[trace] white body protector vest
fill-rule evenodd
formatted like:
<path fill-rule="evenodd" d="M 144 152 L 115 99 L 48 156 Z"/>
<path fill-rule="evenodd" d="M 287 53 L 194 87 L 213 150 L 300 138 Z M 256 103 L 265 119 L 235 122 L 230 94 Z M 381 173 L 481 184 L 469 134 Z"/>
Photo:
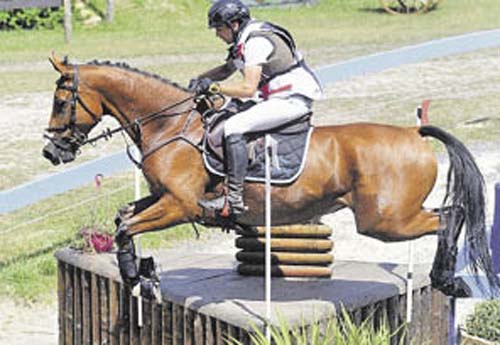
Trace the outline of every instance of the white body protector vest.
<path fill-rule="evenodd" d="M 259 92 L 258 96 L 264 100 L 272 98 L 286 98 L 293 95 L 299 95 L 304 96 L 312 100 L 317 100 L 322 98 L 323 94 L 321 86 L 318 79 L 305 63 L 301 55 L 296 48 L 293 40 L 290 34 L 284 29 L 269 23 L 256 21 L 251 21 L 244 27 L 231 51 L 230 56 L 233 61 L 236 68 L 242 72 L 245 67 L 245 44 L 251 37 L 265 37 L 269 39 L 274 47 L 273 53 L 269 57 L 267 62 L 262 65 L 263 69 L 262 77 L 259 86 Z"/>

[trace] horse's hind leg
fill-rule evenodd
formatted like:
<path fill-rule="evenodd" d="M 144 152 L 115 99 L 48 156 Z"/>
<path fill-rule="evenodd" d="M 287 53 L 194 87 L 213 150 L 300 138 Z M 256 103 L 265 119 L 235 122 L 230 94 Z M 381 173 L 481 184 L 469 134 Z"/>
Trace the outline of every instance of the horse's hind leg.
<path fill-rule="evenodd" d="M 355 218 L 358 232 L 364 235 L 376 238 L 386 242 L 393 241 L 400 241 L 414 239 L 425 235 L 437 233 L 439 227 L 439 213 L 429 211 L 416 206 L 403 206 L 394 204 L 380 211 L 380 202 L 366 198 L 360 198 L 358 196 L 354 208 Z"/>

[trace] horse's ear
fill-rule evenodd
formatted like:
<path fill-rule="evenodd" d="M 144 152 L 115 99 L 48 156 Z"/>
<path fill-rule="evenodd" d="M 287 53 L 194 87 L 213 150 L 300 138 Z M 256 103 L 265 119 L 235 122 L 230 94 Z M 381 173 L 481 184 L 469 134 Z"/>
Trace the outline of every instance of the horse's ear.
<path fill-rule="evenodd" d="M 50 57 L 49 55 L 49 60 L 52 65 L 56 71 L 63 75 L 68 74 L 71 70 L 68 68 L 67 59 L 63 61 L 56 56 L 54 52 L 53 51 Z"/>

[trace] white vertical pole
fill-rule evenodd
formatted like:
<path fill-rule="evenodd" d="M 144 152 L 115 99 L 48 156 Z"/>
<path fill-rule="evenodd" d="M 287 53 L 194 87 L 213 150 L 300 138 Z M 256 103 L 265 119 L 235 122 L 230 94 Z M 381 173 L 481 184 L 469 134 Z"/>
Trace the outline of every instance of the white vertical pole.
<path fill-rule="evenodd" d="M 412 320 L 413 296 L 413 283 L 414 261 L 414 241 L 410 239 L 408 246 L 408 259 L 407 282 L 407 292 L 406 315 L 406 322 L 410 324 Z M 422 126 L 422 107 L 418 105 L 416 112 L 416 122 L 417 126 Z"/>
<path fill-rule="evenodd" d="M 271 148 L 270 141 L 271 139 L 269 133 L 265 137 L 265 210 L 265 220 L 266 224 L 265 241 L 265 289 L 266 311 L 266 338 L 269 344 L 271 344 L 270 321 L 271 323 L 271 174 L 270 170 L 271 158 Z"/>
<path fill-rule="evenodd" d="M 137 202 L 141 197 L 140 183 L 141 181 L 141 171 L 136 165 L 134 168 L 134 197 Z M 138 316 L 138 326 L 141 327 L 143 326 L 143 317 L 142 302 L 142 298 L 140 294 L 137 298 Z M 138 235 L 136 241 L 136 246 L 138 257 L 141 258 L 142 256 L 142 252 L 140 235 Z M 137 158 L 140 154 L 138 147 L 135 147 L 136 156 Z"/>
<path fill-rule="evenodd" d="M 72 11 L 71 0 L 63 0 L 64 6 L 64 39 L 66 44 L 70 44 L 72 37 Z"/>
<path fill-rule="evenodd" d="M 410 240 L 409 244 L 408 259 L 407 285 L 407 292 L 406 315 L 406 322 L 411 324 L 412 318 L 412 309 L 413 305 L 412 301 L 413 297 L 413 281 L 414 261 L 413 257 L 414 249 L 414 241 Z"/>

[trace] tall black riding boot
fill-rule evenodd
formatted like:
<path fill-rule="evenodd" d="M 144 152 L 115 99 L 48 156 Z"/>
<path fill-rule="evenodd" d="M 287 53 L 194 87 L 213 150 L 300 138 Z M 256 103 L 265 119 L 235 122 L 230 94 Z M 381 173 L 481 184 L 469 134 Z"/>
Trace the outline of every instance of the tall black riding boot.
<path fill-rule="evenodd" d="M 236 215 L 243 213 L 246 208 L 243 201 L 243 191 L 244 179 L 247 171 L 248 161 L 248 154 L 246 146 L 246 140 L 242 134 L 233 134 L 226 137 L 225 141 L 228 182 L 228 192 L 227 199 L 231 212 Z M 220 197 L 212 200 L 200 200 L 199 205 L 205 209 L 219 211 L 223 209 L 225 205 L 225 196 Z"/>

